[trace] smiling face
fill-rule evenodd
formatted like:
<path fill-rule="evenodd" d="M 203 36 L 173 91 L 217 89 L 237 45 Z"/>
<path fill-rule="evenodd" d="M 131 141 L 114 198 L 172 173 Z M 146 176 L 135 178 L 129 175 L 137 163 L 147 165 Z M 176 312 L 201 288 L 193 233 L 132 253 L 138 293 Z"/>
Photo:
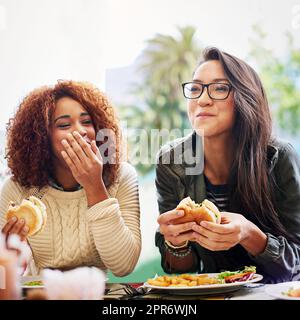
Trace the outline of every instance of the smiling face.
<path fill-rule="evenodd" d="M 202 95 L 196 99 L 187 99 L 188 116 L 193 129 L 200 134 L 206 137 L 211 137 L 221 135 L 225 133 L 229 133 L 232 129 L 234 124 L 235 116 L 233 93 L 232 90 L 226 100 L 214 100 L 210 98 L 207 92 L 207 88 L 204 88 Z M 229 84 L 221 64 L 218 60 L 210 60 L 201 64 L 196 70 L 193 79 L 193 81 L 204 84 L 213 83 L 225 83 Z"/>
<path fill-rule="evenodd" d="M 89 143 L 94 140 L 96 135 L 94 126 L 91 117 L 88 113 L 83 107 L 80 103 L 73 99 L 68 97 L 64 97 L 57 100 L 55 110 L 52 116 L 51 123 L 51 130 L 50 137 L 52 149 L 54 156 L 55 160 L 57 160 L 66 167 L 68 168 L 64 160 L 61 155 L 61 151 L 65 150 L 61 142 L 63 139 L 67 139 L 67 134 L 76 131 Z"/>

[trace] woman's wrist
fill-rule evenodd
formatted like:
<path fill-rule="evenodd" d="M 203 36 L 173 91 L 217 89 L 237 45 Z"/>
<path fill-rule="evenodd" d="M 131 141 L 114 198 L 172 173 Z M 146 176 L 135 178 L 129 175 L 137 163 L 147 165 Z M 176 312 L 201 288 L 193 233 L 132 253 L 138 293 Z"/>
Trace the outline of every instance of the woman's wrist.
<path fill-rule="evenodd" d="M 176 244 L 176 245 L 171 242 L 167 240 L 165 240 L 165 244 L 169 247 L 175 250 L 180 249 L 187 248 L 189 244 L 189 242 L 187 239 L 185 242 L 178 244 Z"/>
<path fill-rule="evenodd" d="M 256 256 L 260 254 L 265 250 L 267 243 L 267 235 L 259 228 L 253 223 L 251 221 L 247 220 L 246 233 L 245 237 L 241 240 L 240 245 L 249 253 L 254 256 Z"/>
<path fill-rule="evenodd" d="M 109 198 L 109 196 L 106 187 L 103 182 L 104 181 L 100 181 L 97 185 L 94 185 L 89 187 L 83 188 L 85 189 L 88 205 L 90 207 Z"/>

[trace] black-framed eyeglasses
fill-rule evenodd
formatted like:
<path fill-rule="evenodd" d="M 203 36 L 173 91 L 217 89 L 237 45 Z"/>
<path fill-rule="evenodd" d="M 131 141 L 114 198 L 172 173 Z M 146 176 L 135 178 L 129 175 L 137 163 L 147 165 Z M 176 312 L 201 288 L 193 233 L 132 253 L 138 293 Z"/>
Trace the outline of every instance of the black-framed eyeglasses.
<path fill-rule="evenodd" d="M 232 89 L 231 85 L 227 83 L 218 83 L 216 82 L 212 83 L 204 84 L 197 82 L 187 82 L 182 84 L 183 94 L 185 98 L 190 99 L 197 99 L 201 96 L 203 92 L 205 87 L 207 88 L 207 92 L 209 97 L 214 100 L 226 100 L 229 95 Z"/>

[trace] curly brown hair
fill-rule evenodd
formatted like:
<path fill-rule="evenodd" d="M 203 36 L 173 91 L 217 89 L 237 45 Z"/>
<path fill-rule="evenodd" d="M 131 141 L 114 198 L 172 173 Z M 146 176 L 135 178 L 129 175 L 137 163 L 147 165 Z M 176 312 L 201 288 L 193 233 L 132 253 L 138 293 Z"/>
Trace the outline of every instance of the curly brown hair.
<path fill-rule="evenodd" d="M 8 164 L 12 174 L 12 179 L 25 188 L 36 187 L 40 189 L 48 185 L 49 177 L 53 171 L 53 165 L 52 161 L 53 155 L 50 140 L 50 128 L 52 115 L 55 109 L 57 100 L 63 97 L 69 97 L 77 101 L 85 108 L 92 118 L 96 133 L 101 129 L 105 128 L 112 130 L 115 136 L 114 146 L 115 158 L 114 163 L 105 163 L 103 169 L 104 181 L 107 187 L 111 185 L 116 181 L 118 173 L 120 157 L 120 132 L 119 123 L 114 109 L 106 97 L 105 94 L 91 84 L 86 82 L 66 81 L 60 81 L 52 87 L 44 86 L 33 91 L 26 96 L 19 106 L 17 111 L 14 117 L 9 119 L 7 126 L 7 145 L 6 156 Z"/>

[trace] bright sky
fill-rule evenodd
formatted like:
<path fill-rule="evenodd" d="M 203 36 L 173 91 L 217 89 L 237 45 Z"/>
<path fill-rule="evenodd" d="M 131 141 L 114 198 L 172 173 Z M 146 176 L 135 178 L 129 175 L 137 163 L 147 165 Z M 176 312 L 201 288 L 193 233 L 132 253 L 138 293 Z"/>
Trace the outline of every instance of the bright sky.
<path fill-rule="evenodd" d="M 248 52 L 248 41 L 252 33 L 252 25 L 258 23 L 268 34 L 267 43 L 279 56 L 285 53 L 284 31 L 290 31 L 300 42 L 300 0 L 273 1 L 269 0 L 215 0 L 210 2 L 206 0 L 91 0 L 0 0 L 0 104 L 1 108 L 0 119 L 0 130 L 5 129 L 5 124 L 24 95 L 34 88 L 46 84 L 52 84 L 58 79 L 66 79 L 89 80 L 104 89 L 104 69 L 130 65 L 141 52 L 145 45 L 145 40 L 159 33 L 176 35 L 176 26 L 192 25 L 197 28 L 197 38 L 203 46 L 214 45 L 242 58 L 246 57 Z"/>

